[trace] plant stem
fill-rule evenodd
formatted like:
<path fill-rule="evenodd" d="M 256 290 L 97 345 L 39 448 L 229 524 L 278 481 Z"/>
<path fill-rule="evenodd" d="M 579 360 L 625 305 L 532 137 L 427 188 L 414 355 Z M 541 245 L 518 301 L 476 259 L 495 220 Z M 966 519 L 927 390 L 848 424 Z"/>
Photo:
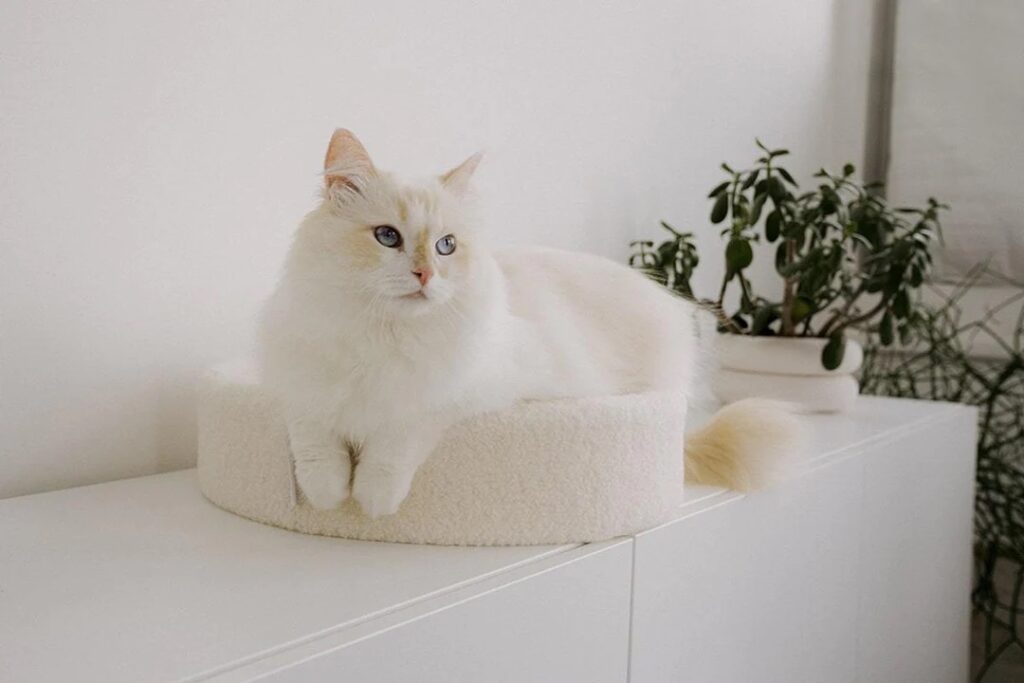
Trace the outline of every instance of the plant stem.
<path fill-rule="evenodd" d="M 723 279 L 722 285 L 719 294 L 718 298 L 717 303 L 718 308 L 724 310 L 724 304 L 723 306 L 724 299 L 727 289 L 728 284 L 730 279 L 727 274 Z"/>
<path fill-rule="evenodd" d="M 702 300 L 697 302 L 700 306 L 709 311 L 714 315 L 722 326 L 735 334 L 743 334 L 743 330 L 736 325 L 725 313 L 721 306 L 715 302 L 708 300 Z"/>
<path fill-rule="evenodd" d="M 862 283 L 860 287 L 848 298 L 846 303 L 842 308 L 835 311 L 819 332 L 818 337 L 828 337 L 832 329 L 840 320 L 848 315 L 856 302 L 865 291 L 866 286 Z"/>
<path fill-rule="evenodd" d="M 787 276 L 784 281 L 784 291 L 781 315 L 781 330 L 782 336 L 789 337 L 795 336 L 795 327 L 793 319 L 794 293 L 794 281 L 792 277 Z M 796 245 L 793 239 L 787 238 L 786 243 L 786 267 L 790 266 L 795 260 Z"/>
<path fill-rule="evenodd" d="M 833 332 L 838 332 L 848 327 L 854 326 L 859 323 L 868 320 L 884 309 L 888 302 L 887 298 L 883 298 L 875 307 L 864 313 L 846 321 L 845 323 L 837 326 Z M 823 336 L 828 336 L 823 329 Z"/>
<path fill-rule="evenodd" d="M 1009 363 L 1005 366 L 996 379 L 985 402 L 983 418 L 982 433 L 988 433 L 991 423 L 997 399 L 999 398 L 1001 389 L 1003 384 L 1012 377 L 1015 372 L 1022 368 L 1020 356 L 1014 356 Z"/>

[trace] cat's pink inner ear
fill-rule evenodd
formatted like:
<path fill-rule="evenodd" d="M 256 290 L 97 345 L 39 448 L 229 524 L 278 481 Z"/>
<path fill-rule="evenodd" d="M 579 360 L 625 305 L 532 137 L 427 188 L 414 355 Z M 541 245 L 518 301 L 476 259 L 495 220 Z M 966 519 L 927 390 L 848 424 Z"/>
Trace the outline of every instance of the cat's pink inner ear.
<path fill-rule="evenodd" d="M 339 128 L 333 134 L 325 156 L 324 165 L 325 183 L 329 188 L 339 183 L 343 184 L 354 190 L 358 191 L 363 181 L 375 173 L 373 164 L 365 148 L 352 132 L 346 129 Z"/>
<path fill-rule="evenodd" d="M 467 159 L 459 165 L 441 176 L 441 181 L 448 189 L 457 194 L 461 194 L 465 192 L 469 185 L 471 177 L 482 159 L 483 155 L 482 152 L 478 152 Z"/>

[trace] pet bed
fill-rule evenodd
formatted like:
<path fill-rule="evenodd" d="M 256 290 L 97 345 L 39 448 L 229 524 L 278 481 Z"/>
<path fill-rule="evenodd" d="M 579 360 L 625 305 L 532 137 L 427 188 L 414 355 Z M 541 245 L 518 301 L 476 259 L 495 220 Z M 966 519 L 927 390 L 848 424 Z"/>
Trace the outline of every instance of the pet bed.
<path fill-rule="evenodd" d="M 674 393 L 653 393 L 528 402 L 500 411 L 479 415 L 452 426 L 415 476 L 410 494 L 396 514 L 374 520 L 365 515 L 351 498 L 336 510 L 314 510 L 296 490 L 285 424 L 272 398 L 263 391 L 253 371 L 237 363 L 208 371 L 200 382 L 198 409 L 198 474 L 202 493 L 217 506 L 255 521 L 305 533 L 365 540 L 452 545 L 521 545 L 589 542 L 632 533 L 661 523 L 683 499 L 683 435 L 686 412 L 686 398 Z"/>

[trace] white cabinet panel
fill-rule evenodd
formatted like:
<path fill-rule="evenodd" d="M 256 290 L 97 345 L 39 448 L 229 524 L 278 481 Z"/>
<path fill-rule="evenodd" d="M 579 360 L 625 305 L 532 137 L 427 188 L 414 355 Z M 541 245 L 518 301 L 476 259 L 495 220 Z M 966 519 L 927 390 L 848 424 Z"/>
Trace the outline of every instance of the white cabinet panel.
<path fill-rule="evenodd" d="M 975 413 L 966 409 L 932 404 L 861 399 L 861 410 L 886 413 L 870 420 L 847 416 L 814 419 L 815 443 L 832 444 L 832 448 L 818 448 L 802 473 L 779 487 L 745 497 L 727 493 L 706 497 L 683 509 L 678 519 L 636 537 L 631 674 L 632 683 L 844 681 L 923 683 L 967 680 L 967 663 Z"/>
<path fill-rule="evenodd" d="M 109 683 L 192 679 L 233 667 L 274 650 L 405 607 L 564 552 L 574 552 L 572 547 L 469 548 L 377 543 L 309 536 L 258 524 L 220 510 L 202 498 L 195 481 L 195 471 L 184 471 L 0 501 L 0 681 L 99 681 Z"/>
<path fill-rule="evenodd" d="M 850 641 L 851 625 L 856 619 L 857 518 L 862 476 L 862 463 L 854 457 L 811 472 L 774 489 L 745 497 L 729 495 L 721 505 L 637 536 L 631 681 L 635 683 L 731 682 L 853 681 L 854 651 Z"/>
<path fill-rule="evenodd" d="M 859 680 L 910 683 L 961 683 L 968 680 L 972 518 L 974 486 L 974 413 L 960 410 L 954 419 L 942 420 L 871 453 L 865 459 L 864 538 L 860 572 L 862 579 Z"/>
<path fill-rule="evenodd" d="M 528 681 L 532 683 L 622 683 L 627 677 L 632 542 L 624 539 L 598 552 L 582 548 L 571 561 L 539 563 L 555 565 L 518 578 L 487 590 L 466 589 L 473 594 L 462 597 L 449 595 L 438 609 L 413 616 L 394 614 L 389 626 L 297 662 L 285 665 L 258 678 L 276 683 L 304 683 L 310 681 L 372 681 L 376 683 L 492 683 Z M 245 680 L 248 672 L 240 671 L 224 680 Z"/>

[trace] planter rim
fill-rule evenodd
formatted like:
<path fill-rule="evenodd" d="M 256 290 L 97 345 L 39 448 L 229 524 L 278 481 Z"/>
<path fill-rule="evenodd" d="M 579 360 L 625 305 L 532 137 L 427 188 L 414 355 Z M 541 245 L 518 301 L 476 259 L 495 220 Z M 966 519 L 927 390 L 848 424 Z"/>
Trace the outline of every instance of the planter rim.
<path fill-rule="evenodd" d="M 769 341 L 822 346 L 829 340 L 829 337 L 807 336 L 798 336 L 790 337 L 778 335 L 762 335 L 740 334 L 729 332 L 718 332 L 719 338 L 743 339 L 751 342 L 758 341 Z M 859 343 L 854 339 L 848 338 L 846 343 Z"/>
<path fill-rule="evenodd" d="M 720 366 L 724 368 L 753 373 L 810 376 L 825 376 L 851 374 L 859 369 L 863 361 L 863 348 L 855 339 L 846 339 L 846 351 L 842 362 L 838 368 L 829 371 L 821 366 L 820 355 L 829 338 L 819 337 L 791 337 L 742 335 L 731 333 L 720 333 L 716 341 Z"/>

